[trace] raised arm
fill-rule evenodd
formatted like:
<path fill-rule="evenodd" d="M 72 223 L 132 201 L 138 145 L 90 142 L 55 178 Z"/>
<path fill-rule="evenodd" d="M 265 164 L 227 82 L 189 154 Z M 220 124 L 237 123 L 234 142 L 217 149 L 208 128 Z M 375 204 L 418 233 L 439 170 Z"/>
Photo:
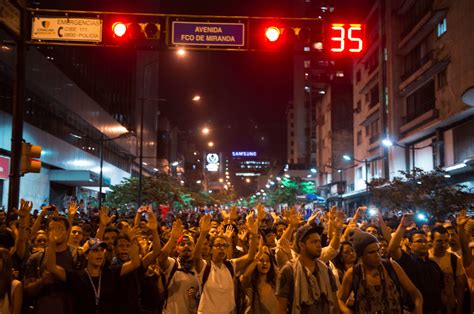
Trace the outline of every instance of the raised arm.
<path fill-rule="evenodd" d="M 349 314 L 353 313 L 351 309 L 346 305 L 347 300 L 349 297 L 352 291 L 353 272 L 353 268 L 349 268 L 346 272 L 344 276 L 342 284 L 338 292 L 338 301 L 339 307 L 342 313 L 347 314 Z"/>
<path fill-rule="evenodd" d="M 384 220 L 381 212 L 380 209 L 377 209 L 377 215 L 378 225 L 380 229 L 385 240 L 389 243 L 391 239 L 391 233 Z"/>
<path fill-rule="evenodd" d="M 200 273 L 204 265 L 201 255 L 203 245 L 205 241 L 205 239 L 211 227 L 211 219 L 210 215 L 205 215 L 201 217 L 200 222 L 200 233 L 199 237 L 195 246 L 195 249 L 193 255 L 194 262 L 197 273 Z"/>
<path fill-rule="evenodd" d="M 124 263 L 122 266 L 120 274 L 122 276 L 127 274 L 133 271 L 139 267 L 141 263 L 140 257 L 139 254 L 139 245 L 138 247 L 136 232 L 139 229 L 134 229 L 133 235 L 131 237 L 130 260 Z"/>
<path fill-rule="evenodd" d="M 397 228 L 395 233 L 391 239 L 388 246 L 388 252 L 391 257 L 395 260 L 396 260 L 400 259 L 402 255 L 401 242 L 405 233 L 407 225 L 411 223 L 407 218 L 408 217 L 404 214 L 401 219 L 398 228 Z"/>
<path fill-rule="evenodd" d="M 62 281 L 66 281 L 66 273 L 64 269 L 56 263 L 56 239 L 58 238 L 57 233 L 57 231 L 53 228 L 49 233 L 49 244 L 45 254 L 46 254 L 46 266 L 47 270 L 51 273 L 57 278 Z"/>
<path fill-rule="evenodd" d="M 20 208 L 18 212 L 19 222 L 18 239 L 16 243 L 16 253 L 19 257 L 23 259 L 25 257 L 27 249 L 27 245 L 29 237 L 29 233 L 28 233 L 30 221 L 30 212 L 32 208 L 33 204 L 32 202 L 28 202 L 21 199 L 20 204 Z"/>
<path fill-rule="evenodd" d="M 168 258 L 174 248 L 179 237 L 183 232 L 183 226 L 181 220 L 178 219 L 173 222 L 171 231 L 167 242 L 163 248 L 160 255 L 158 257 L 158 261 L 161 269 L 164 270 L 168 269 L 169 265 Z"/>
<path fill-rule="evenodd" d="M 258 243 L 258 224 L 254 218 L 254 214 L 252 210 L 246 217 L 246 222 L 249 233 L 250 241 L 249 253 L 239 258 L 234 259 L 236 267 L 236 271 L 237 273 L 243 270 L 255 257 L 257 251 Z"/>
<path fill-rule="evenodd" d="M 78 210 L 77 202 L 73 201 L 69 203 L 68 210 L 68 214 L 69 230 L 67 230 L 68 238 L 70 233 L 70 229 L 71 229 L 76 215 Z"/>
<path fill-rule="evenodd" d="M 35 236 L 39 229 L 41 225 L 41 223 L 43 219 L 46 215 L 48 210 L 51 206 L 47 205 L 49 206 L 43 206 L 41 209 L 41 210 L 33 224 L 30 231 L 30 239 Z"/>
<path fill-rule="evenodd" d="M 102 206 L 99 210 L 99 226 L 96 234 L 96 238 L 103 240 L 105 230 L 108 224 L 112 223 L 110 222 L 115 218 L 115 214 L 109 217 L 108 214 L 108 208 L 104 206 Z"/>
<path fill-rule="evenodd" d="M 161 251 L 161 244 L 157 228 L 158 228 L 158 224 L 156 214 L 152 213 L 151 211 L 148 215 L 148 229 L 151 230 L 152 236 L 152 251 L 142 258 L 142 265 L 145 269 L 160 255 Z"/>

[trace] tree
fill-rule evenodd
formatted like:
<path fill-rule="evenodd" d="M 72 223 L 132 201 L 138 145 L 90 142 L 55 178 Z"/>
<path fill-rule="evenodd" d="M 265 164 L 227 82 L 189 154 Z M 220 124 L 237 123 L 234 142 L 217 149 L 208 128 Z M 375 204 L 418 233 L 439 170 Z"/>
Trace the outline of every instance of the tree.
<path fill-rule="evenodd" d="M 465 208 L 469 202 L 470 194 L 464 191 L 465 187 L 461 185 L 453 184 L 450 179 L 445 176 L 447 173 L 441 169 L 436 169 L 430 172 L 417 168 L 410 171 L 400 171 L 401 176 L 397 177 L 390 181 L 382 179 L 372 181 L 369 185 L 369 189 L 372 195 L 374 202 L 385 208 L 392 210 L 413 211 L 424 211 L 438 219 L 443 218 Z"/>

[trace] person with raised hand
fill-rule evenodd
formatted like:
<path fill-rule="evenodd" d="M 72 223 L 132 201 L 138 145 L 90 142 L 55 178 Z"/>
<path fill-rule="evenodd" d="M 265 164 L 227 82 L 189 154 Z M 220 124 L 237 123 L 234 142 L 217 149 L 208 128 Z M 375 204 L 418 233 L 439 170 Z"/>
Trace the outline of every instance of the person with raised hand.
<path fill-rule="evenodd" d="M 224 236 L 219 235 L 210 240 L 211 250 L 211 261 L 208 263 L 199 259 L 195 265 L 200 277 L 202 288 L 202 292 L 199 304 L 198 313 L 206 314 L 207 313 L 218 313 L 227 314 L 237 310 L 237 304 L 236 300 L 237 292 L 234 285 L 234 280 L 238 273 L 242 272 L 245 268 L 254 258 L 256 254 L 258 243 L 258 224 L 254 217 L 253 211 L 247 215 L 246 220 L 247 228 L 250 235 L 250 243 L 249 252 L 240 258 L 228 259 L 226 252 L 230 244 Z M 210 228 L 210 217 L 206 215 L 201 218 L 200 225 L 200 233 L 196 247 L 196 256 L 200 256 L 200 251 L 205 238 Z"/>
<path fill-rule="evenodd" d="M 57 239 L 60 237 L 58 229 L 53 227 L 49 231 L 50 244 L 46 252 L 46 263 L 47 269 L 53 276 L 66 284 L 65 290 L 71 291 L 74 301 L 74 308 L 76 313 L 117 313 L 119 302 L 117 302 L 119 277 L 130 273 L 140 266 L 140 259 L 135 234 L 131 240 L 132 244 L 130 251 L 130 261 L 126 262 L 121 265 L 114 266 L 106 265 L 106 250 L 107 244 L 96 238 L 93 238 L 88 241 L 87 250 L 85 253 L 87 260 L 87 265 L 85 269 L 77 270 L 67 270 L 57 264 L 55 251 Z"/>

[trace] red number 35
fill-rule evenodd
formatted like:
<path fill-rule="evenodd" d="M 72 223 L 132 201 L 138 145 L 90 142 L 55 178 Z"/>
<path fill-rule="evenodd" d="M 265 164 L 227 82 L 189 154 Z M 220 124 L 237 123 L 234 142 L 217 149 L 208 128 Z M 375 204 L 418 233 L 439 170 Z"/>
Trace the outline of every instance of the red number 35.
<path fill-rule="evenodd" d="M 362 28 L 362 24 L 332 24 L 331 29 L 331 44 L 330 51 L 338 53 L 346 51 L 352 53 L 357 53 L 362 51 L 364 47 L 363 39 L 361 38 Z"/>

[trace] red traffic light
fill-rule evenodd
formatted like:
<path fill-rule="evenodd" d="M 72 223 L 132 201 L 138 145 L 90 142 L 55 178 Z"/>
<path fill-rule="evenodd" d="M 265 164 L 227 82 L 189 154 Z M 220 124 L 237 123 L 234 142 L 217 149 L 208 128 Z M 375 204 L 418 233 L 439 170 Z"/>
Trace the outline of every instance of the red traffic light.
<path fill-rule="evenodd" d="M 269 26 L 271 27 L 267 27 L 265 31 L 265 36 L 267 40 L 271 42 L 275 42 L 279 39 L 281 34 L 281 30 L 278 27 L 274 26 Z"/>
<path fill-rule="evenodd" d="M 114 36 L 118 37 L 122 37 L 126 34 L 127 30 L 127 26 L 125 23 L 121 22 L 115 22 L 112 26 L 112 31 L 114 35 Z"/>

